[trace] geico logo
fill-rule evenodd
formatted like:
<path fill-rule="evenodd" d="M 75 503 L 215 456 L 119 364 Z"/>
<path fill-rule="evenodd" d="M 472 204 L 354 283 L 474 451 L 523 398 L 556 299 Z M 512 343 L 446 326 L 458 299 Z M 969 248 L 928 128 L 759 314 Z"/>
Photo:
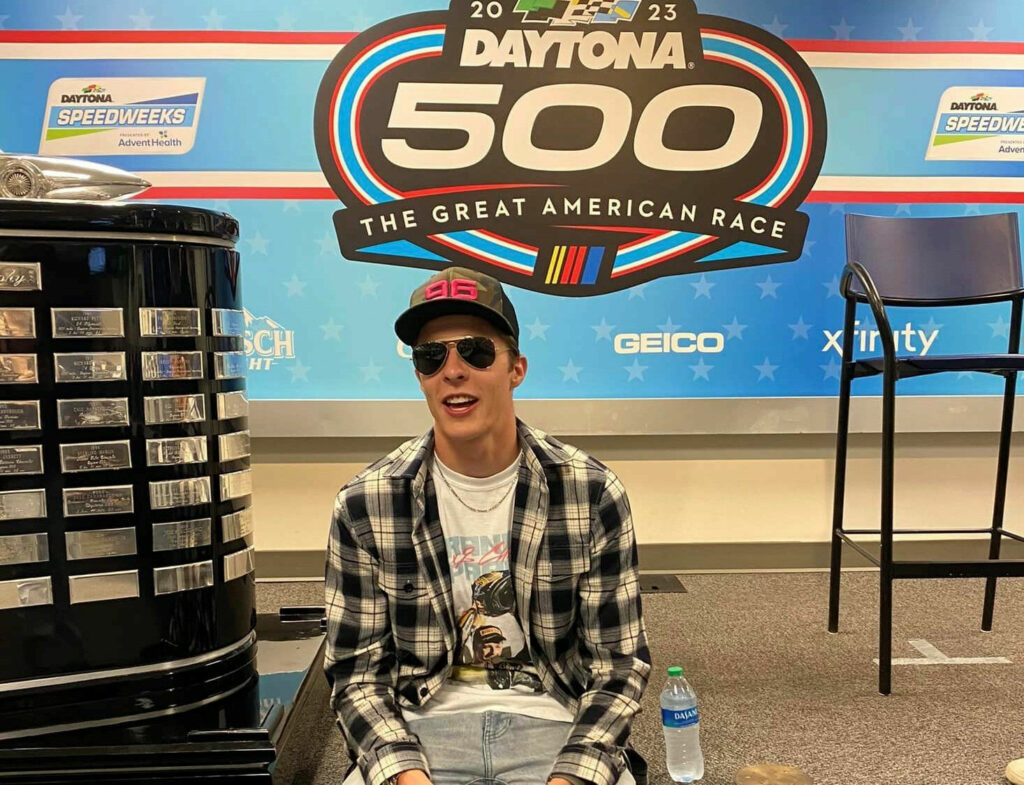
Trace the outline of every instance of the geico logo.
<path fill-rule="evenodd" d="M 576 63 L 592 70 L 611 68 L 663 69 L 667 66 L 682 70 L 688 69 L 682 35 L 678 30 L 665 33 L 644 32 L 638 36 L 635 32 L 623 32 L 617 36 L 609 32 L 551 31 L 508 29 L 499 39 L 495 32 L 485 29 L 468 29 L 464 38 L 460 65 L 472 67 L 487 66 L 501 67 L 510 65 L 519 68 L 541 68 L 552 65 L 557 68 L 569 68 Z M 547 62 L 549 53 L 555 53 L 553 63 Z"/>
<path fill-rule="evenodd" d="M 294 332 L 281 330 L 259 330 L 254 332 L 246 332 L 244 339 L 244 350 L 247 355 L 255 354 L 259 356 L 279 358 L 294 358 Z"/>
<path fill-rule="evenodd" d="M 724 350 L 725 339 L 723 333 L 711 332 L 694 333 L 688 332 L 665 333 L 617 333 L 613 343 L 615 352 L 619 354 L 652 353 L 720 353 Z"/>

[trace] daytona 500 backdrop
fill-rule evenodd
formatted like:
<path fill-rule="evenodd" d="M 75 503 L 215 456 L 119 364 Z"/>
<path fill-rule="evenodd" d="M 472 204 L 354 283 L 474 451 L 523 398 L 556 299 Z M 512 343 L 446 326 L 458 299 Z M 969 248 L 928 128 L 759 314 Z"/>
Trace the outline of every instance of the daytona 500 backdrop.
<path fill-rule="evenodd" d="M 936 217 L 1019 210 L 1024 169 L 1024 19 L 1015 0 L 905 1 L 680 0 L 378 0 L 373 3 L 187 0 L 109 4 L 95 0 L 40 0 L 31 4 L 0 1 L 0 79 L 4 85 L 0 146 L 5 151 L 77 156 L 138 172 L 155 184 L 143 197 L 227 210 L 240 220 L 251 397 L 267 399 L 398 399 L 419 397 L 406 351 L 394 339 L 392 322 L 428 271 L 456 262 L 491 272 L 511 287 L 531 368 L 520 397 L 600 399 L 833 396 L 838 386 L 844 213 Z M 1000 305 L 978 311 L 901 309 L 892 315 L 899 351 L 921 354 L 1004 349 L 1010 313 Z M 979 375 L 908 381 L 908 394 L 998 393 L 999 382 Z M 857 325 L 857 345 L 868 353 L 880 349 L 868 312 Z"/>

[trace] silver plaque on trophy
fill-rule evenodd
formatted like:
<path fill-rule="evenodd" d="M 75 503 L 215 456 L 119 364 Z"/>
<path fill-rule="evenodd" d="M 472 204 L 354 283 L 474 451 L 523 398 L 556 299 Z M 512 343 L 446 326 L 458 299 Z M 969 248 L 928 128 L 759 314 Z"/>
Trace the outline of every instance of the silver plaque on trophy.
<path fill-rule="evenodd" d="M 70 600 L 72 604 L 139 597 L 138 570 L 133 570 L 106 573 L 69 576 Z"/>
<path fill-rule="evenodd" d="M 244 417 L 248 415 L 248 400 L 244 391 L 234 391 L 236 392 L 217 393 L 217 415 L 218 419 L 231 419 L 240 417 Z"/>
<path fill-rule="evenodd" d="M 247 469 L 242 471 L 234 472 L 220 475 L 220 496 L 222 501 L 232 499 L 243 497 L 252 493 L 252 482 L 251 471 Z"/>
<path fill-rule="evenodd" d="M 104 337 L 124 337 L 123 313 L 121 308 L 82 308 L 56 307 L 51 309 L 53 338 Z"/>
<path fill-rule="evenodd" d="M 36 331 L 34 308 L 0 308 L 0 338 L 36 338 Z"/>
<path fill-rule="evenodd" d="M 87 382 L 120 381 L 126 380 L 125 352 L 80 352 L 78 353 L 54 353 L 55 382 Z"/>
<path fill-rule="evenodd" d="M 9 520 L 46 518 L 46 508 L 45 491 L 41 488 L 0 492 L 0 521 Z"/>
<path fill-rule="evenodd" d="M 144 398 L 145 424 L 158 424 L 200 422 L 206 419 L 205 400 L 203 394 L 186 394 L 188 395 L 148 396 Z"/>
<path fill-rule="evenodd" d="M 140 337 L 193 337 L 201 335 L 201 314 L 199 308 L 168 308 L 147 307 L 139 309 Z"/>
<path fill-rule="evenodd" d="M 40 263 L 10 262 L 0 262 L 0 291 L 33 291 L 42 289 Z"/>
<path fill-rule="evenodd" d="M 190 436 L 158 439 L 147 439 L 146 443 L 147 451 L 147 466 L 186 464 L 207 461 L 207 442 L 205 436 Z"/>
<path fill-rule="evenodd" d="M 132 555 L 137 554 L 136 539 L 136 531 L 134 527 L 124 527 L 83 531 L 70 531 L 65 533 L 67 558 L 71 560 L 103 558 Z"/>
<path fill-rule="evenodd" d="M 28 446 L 0 446 L 0 475 L 33 474 L 42 474 L 43 467 L 42 445 L 30 445 Z"/>
<path fill-rule="evenodd" d="M 132 485 L 121 485 L 63 489 L 63 496 L 64 516 L 69 517 L 121 514 L 134 512 Z"/>
<path fill-rule="evenodd" d="M 246 359 L 244 353 L 240 352 L 217 352 L 214 356 L 214 361 L 215 369 L 214 378 L 219 379 L 227 379 L 244 377 L 246 373 Z"/>
<path fill-rule="evenodd" d="M 252 508 L 250 507 L 222 516 L 222 538 L 224 542 L 228 542 L 249 536 L 253 532 L 254 528 Z"/>
<path fill-rule="evenodd" d="M 4 581 L 0 582 L 0 609 L 7 609 L 52 604 L 52 586 L 50 577 L 36 577 Z"/>
<path fill-rule="evenodd" d="M 38 382 L 36 354 L 0 354 L 0 383 L 7 384 L 28 384 Z"/>
<path fill-rule="evenodd" d="M 157 595 L 193 590 L 213 586 L 213 561 L 206 561 L 158 568 L 154 569 L 154 590 Z"/>
<path fill-rule="evenodd" d="M 46 533 L 31 533 L 6 536 L 0 536 L 0 566 L 45 562 L 49 560 L 48 537 Z"/>
<path fill-rule="evenodd" d="M 222 461 L 228 461 L 250 456 L 250 432 L 247 430 L 227 434 L 223 434 L 218 437 L 219 449 L 219 459 Z"/>
<path fill-rule="evenodd" d="M 160 551 L 177 550 L 207 546 L 211 544 L 212 530 L 212 522 L 210 518 L 196 519 L 153 524 L 153 551 Z"/>
<path fill-rule="evenodd" d="M 154 351 L 152 352 L 142 352 L 142 360 L 143 380 L 150 381 L 188 379 L 203 379 L 203 351 Z"/>
<path fill-rule="evenodd" d="M 240 551 L 224 556 L 224 581 L 227 582 L 250 573 L 254 571 L 255 567 L 254 548 L 251 546 Z"/>
<path fill-rule="evenodd" d="M 57 400 L 58 428 L 78 428 L 124 426 L 129 425 L 128 398 L 99 398 L 97 399 L 61 399 Z"/>
<path fill-rule="evenodd" d="M 210 503 L 212 497 L 210 480 L 208 476 L 162 481 L 153 481 L 149 482 L 151 505 L 152 509 L 162 509 Z"/>
<path fill-rule="evenodd" d="M 117 440 L 104 442 L 90 442 L 60 445 L 60 452 L 62 471 L 68 473 L 131 468 L 131 462 L 129 440 Z"/>
<path fill-rule="evenodd" d="M 213 332 L 214 336 L 240 337 L 244 335 L 245 327 L 245 323 L 244 312 L 240 310 L 224 309 L 212 308 Z"/>
<path fill-rule="evenodd" d="M 40 419 L 40 409 L 38 400 L 9 400 L 0 402 L 0 430 L 36 430 L 41 428 Z"/>

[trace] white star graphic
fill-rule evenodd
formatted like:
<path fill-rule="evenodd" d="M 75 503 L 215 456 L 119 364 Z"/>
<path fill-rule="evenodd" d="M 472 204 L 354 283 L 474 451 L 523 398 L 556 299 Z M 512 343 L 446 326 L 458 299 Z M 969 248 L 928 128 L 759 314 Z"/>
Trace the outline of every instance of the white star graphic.
<path fill-rule="evenodd" d="M 809 257 L 813 256 L 812 251 L 813 246 L 817 244 L 816 240 L 805 239 L 803 251 L 802 250 L 801 258 L 805 256 Z"/>
<path fill-rule="evenodd" d="M 640 364 L 637 357 L 634 360 L 631 366 L 625 366 L 624 368 L 628 373 L 628 377 L 627 382 L 635 379 L 641 381 L 645 381 L 644 377 L 644 373 L 648 368 L 649 366 Z"/>
<path fill-rule="evenodd" d="M 964 215 L 981 215 L 980 204 L 973 203 L 971 204 L 966 204 L 964 208 Z"/>
<path fill-rule="evenodd" d="M 571 380 L 579 382 L 579 372 L 584 368 L 574 365 L 571 357 L 566 365 L 558 367 L 563 375 L 562 382 Z"/>
<path fill-rule="evenodd" d="M 209 13 L 200 17 L 205 21 L 207 29 L 215 30 L 219 30 L 223 28 L 225 17 L 224 15 L 219 14 L 215 8 L 211 8 Z"/>
<path fill-rule="evenodd" d="M 0 15 L 0 29 L 5 29 L 5 25 L 6 21 L 9 17 L 9 15 Z"/>
<path fill-rule="evenodd" d="M 694 300 L 703 297 L 711 300 L 711 288 L 716 285 L 714 282 L 708 282 L 705 274 L 702 274 L 699 280 L 695 283 L 691 282 L 690 285 L 695 289 Z"/>
<path fill-rule="evenodd" d="M 301 211 L 298 200 L 285 200 L 283 206 L 283 212 L 286 213 L 293 212 L 297 213 L 301 213 Z"/>
<path fill-rule="evenodd" d="M 798 318 L 798 323 L 790 324 L 788 326 L 793 332 L 792 340 L 796 340 L 797 338 L 808 339 L 808 329 L 814 325 L 803 322 L 802 315 Z"/>
<path fill-rule="evenodd" d="M 782 39 L 785 29 L 790 25 L 786 24 L 782 24 L 779 20 L 777 15 L 774 15 L 771 23 L 763 25 L 764 28 L 773 35 Z"/>
<path fill-rule="evenodd" d="M 694 374 L 693 380 L 701 379 L 702 378 L 709 381 L 709 372 L 715 367 L 705 363 L 703 357 L 700 357 L 697 364 L 691 365 L 689 366 Z"/>
<path fill-rule="evenodd" d="M 279 30 L 292 30 L 295 24 L 295 20 L 288 10 L 284 10 L 276 19 L 277 26 Z"/>
<path fill-rule="evenodd" d="M 544 324 L 539 320 L 539 317 L 535 317 L 533 324 L 526 325 L 530 332 L 529 339 L 535 339 L 539 338 L 546 341 L 546 332 L 550 327 L 550 325 Z"/>
<path fill-rule="evenodd" d="M 975 375 L 975 372 L 963 371 L 959 371 L 956 378 L 959 380 L 965 378 L 969 379 L 973 379 Z"/>
<path fill-rule="evenodd" d="M 996 322 L 988 323 L 988 325 L 992 330 L 992 337 L 999 337 L 1008 338 L 1009 336 L 1010 323 L 1005 321 L 1002 316 L 999 316 Z"/>
<path fill-rule="evenodd" d="M 774 382 L 774 372 L 780 367 L 777 365 L 772 365 L 768 357 L 766 356 L 762 364 L 753 366 L 759 372 L 758 381 L 760 381 L 767 378 Z"/>
<path fill-rule="evenodd" d="M 338 238 L 331 231 L 326 231 L 318 242 L 319 246 L 319 252 L 321 256 L 328 255 L 335 255 L 340 253 L 338 242 Z"/>
<path fill-rule="evenodd" d="M 82 15 L 73 14 L 69 5 L 68 5 L 64 14 L 55 16 L 61 23 L 61 30 L 73 30 L 78 29 L 78 23 L 81 18 L 83 18 Z"/>
<path fill-rule="evenodd" d="M 368 14 L 361 10 L 360 10 L 350 16 L 350 29 L 356 31 L 361 31 L 369 27 L 373 20 Z"/>
<path fill-rule="evenodd" d="M 146 13 L 145 9 L 140 8 L 137 14 L 128 14 L 133 23 L 134 29 L 151 29 L 152 27 L 153 16 Z"/>
<path fill-rule="evenodd" d="M 901 33 L 903 41 L 917 41 L 917 35 L 923 28 L 914 25 L 912 18 L 909 18 L 905 27 L 897 27 L 897 30 Z"/>
<path fill-rule="evenodd" d="M 830 281 L 821 284 L 827 289 L 827 298 L 836 297 L 841 297 L 840 286 L 840 276 L 834 275 Z"/>
<path fill-rule="evenodd" d="M 294 364 L 289 369 L 292 376 L 291 381 L 293 384 L 300 379 L 303 381 L 308 382 L 308 378 L 307 374 L 311 367 L 302 364 L 301 360 L 296 360 Z"/>
<path fill-rule="evenodd" d="M 258 230 L 252 237 L 246 239 L 250 249 L 251 253 L 257 254 L 266 255 L 269 242 Z"/>
<path fill-rule="evenodd" d="M 340 332 L 343 328 L 343 325 L 337 324 L 334 320 L 332 315 L 326 323 L 319 325 L 320 328 L 323 332 L 323 336 L 324 340 L 340 340 Z"/>
<path fill-rule="evenodd" d="M 381 382 L 380 373 L 383 369 L 382 366 L 379 366 L 371 359 L 367 365 L 359 367 L 363 377 L 363 383 L 373 380 L 379 382 Z"/>
<path fill-rule="evenodd" d="M 287 290 L 288 297 L 291 297 L 304 294 L 304 288 L 307 284 L 299 280 L 294 272 L 290 280 L 282 282 L 282 284 Z"/>
<path fill-rule="evenodd" d="M 361 291 L 361 297 L 370 296 L 377 297 L 377 288 L 381 285 L 368 274 L 364 280 L 358 284 Z"/>
<path fill-rule="evenodd" d="M 630 301 L 636 298 L 645 299 L 645 288 L 650 284 L 643 284 L 632 287 L 629 291 L 628 298 Z"/>
<path fill-rule="evenodd" d="M 836 213 L 844 214 L 846 205 L 843 203 L 831 203 L 829 210 L 829 215 L 832 215 Z"/>
<path fill-rule="evenodd" d="M 835 34 L 835 40 L 849 40 L 851 31 L 856 28 L 846 23 L 845 16 L 841 20 L 839 25 L 834 25 L 830 26 L 833 30 Z"/>
<path fill-rule="evenodd" d="M 742 340 L 743 336 L 742 334 L 748 325 L 738 323 L 738 319 L 735 315 L 731 323 L 723 325 L 723 328 L 728 332 L 727 341 L 734 338 Z"/>
<path fill-rule="evenodd" d="M 995 27 L 989 27 L 985 25 L 983 20 L 979 19 L 977 26 L 966 28 L 972 33 L 974 41 L 987 41 L 989 33 L 993 31 Z"/>
<path fill-rule="evenodd" d="M 756 284 L 761 290 L 761 295 L 760 299 L 764 299 L 766 297 L 771 297 L 777 299 L 777 290 L 782 283 L 772 281 L 770 274 L 765 280 Z"/>
<path fill-rule="evenodd" d="M 823 380 L 827 380 L 831 378 L 841 379 L 841 372 L 842 364 L 834 358 L 830 358 L 828 365 L 820 365 L 819 367 L 823 370 L 824 374 Z"/>
<path fill-rule="evenodd" d="M 658 328 L 661 332 L 668 333 L 674 333 L 680 326 L 680 325 L 673 323 L 670 316 L 669 316 L 664 324 L 658 326 Z"/>
<path fill-rule="evenodd" d="M 212 204 L 211 209 L 221 212 L 230 213 L 231 209 L 229 201 L 223 200 L 215 200 Z"/>
<path fill-rule="evenodd" d="M 616 327 L 607 323 L 606 319 L 603 315 L 599 325 L 591 325 L 591 327 L 595 332 L 595 342 L 604 339 L 611 341 L 611 331 Z"/>
<path fill-rule="evenodd" d="M 928 322 L 920 324 L 919 328 L 928 332 L 929 333 L 936 330 L 940 330 L 944 325 L 935 322 L 934 317 L 935 316 L 931 316 Z"/>
<path fill-rule="evenodd" d="M 896 209 L 895 214 L 897 216 L 904 214 L 910 216 L 911 214 L 911 204 L 899 204 Z"/>

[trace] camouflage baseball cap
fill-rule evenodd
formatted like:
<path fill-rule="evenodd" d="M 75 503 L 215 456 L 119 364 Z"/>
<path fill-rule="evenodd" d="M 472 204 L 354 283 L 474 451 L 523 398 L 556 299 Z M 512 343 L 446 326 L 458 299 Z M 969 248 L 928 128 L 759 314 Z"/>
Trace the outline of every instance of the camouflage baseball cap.
<path fill-rule="evenodd" d="M 453 266 L 435 274 L 413 292 L 410 298 L 409 308 L 400 315 L 395 323 L 395 330 L 400 340 L 409 345 L 414 344 L 424 324 L 430 320 L 444 315 L 463 314 L 477 316 L 487 320 L 501 332 L 510 336 L 518 343 L 519 327 L 513 304 L 507 298 L 499 281 L 492 277 L 471 269 Z"/>

